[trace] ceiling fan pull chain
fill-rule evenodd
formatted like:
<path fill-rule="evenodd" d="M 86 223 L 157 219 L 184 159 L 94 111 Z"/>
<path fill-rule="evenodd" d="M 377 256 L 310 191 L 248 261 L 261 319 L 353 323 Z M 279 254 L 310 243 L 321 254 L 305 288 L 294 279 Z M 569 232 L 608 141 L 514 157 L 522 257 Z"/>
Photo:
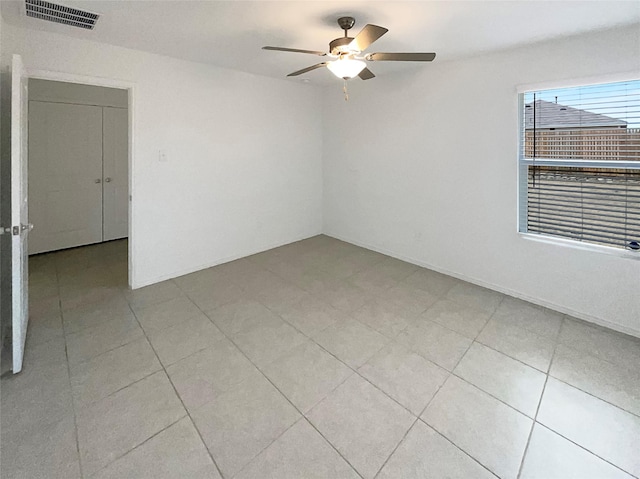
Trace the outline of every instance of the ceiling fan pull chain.
<path fill-rule="evenodd" d="M 349 100 L 347 88 L 347 81 L 346 79 L 344 80 L 343 89 L 344 97 L 345 101 L 347 101 Z"/>

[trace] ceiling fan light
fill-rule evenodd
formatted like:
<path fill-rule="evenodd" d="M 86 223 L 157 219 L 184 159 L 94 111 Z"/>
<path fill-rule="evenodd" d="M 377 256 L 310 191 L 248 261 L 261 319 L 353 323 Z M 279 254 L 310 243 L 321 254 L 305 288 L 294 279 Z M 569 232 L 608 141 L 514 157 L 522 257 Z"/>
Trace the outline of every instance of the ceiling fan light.
<path fill-rule="evenodd" d="M 339 59 L 328 63 L 327 68 L 337 77 L 341 79 L 350 79 L 356 76 L 366 67 L 366 63 L 363 61 L 346 58 L 344 59 Z"/>

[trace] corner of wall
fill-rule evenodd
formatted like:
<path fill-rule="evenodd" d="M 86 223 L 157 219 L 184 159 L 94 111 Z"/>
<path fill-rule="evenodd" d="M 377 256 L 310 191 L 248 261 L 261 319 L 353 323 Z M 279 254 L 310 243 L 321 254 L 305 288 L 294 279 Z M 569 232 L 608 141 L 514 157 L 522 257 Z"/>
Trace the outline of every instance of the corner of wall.
<path fill-rule="evenodd" d="M 559 251 L 554 245 L 534 246 L 520 242 L 516 234 L 517 85 L 592 77 L 598 75 L 637 71 L 639 30 L 633 25 L 610 30 L 593 32 L 526 45 L 471 58 L 434 63 L 429 69 L 399 76 L 395 75 L 357 84 L 348 104 L 326 90 L 323 108 L 324 131 L 323 166 L 323 226 L 325 234 L 418 264 L 629 334 L 640 334 L 639 300 L 628 285 L 637 283 L 637 270 L 624 261 L 613 262 L 595 253 Z M 353 123 L 367 136 L 354 139 Z M 565 279 L 572 278 L 572 288 L 564 288 Z M 460 141 L 459 131 L 465 131 L 465 141 Z M 592 52 L 609 51 L 609 55 L 596 55 Z M 607 302 L 596 300 L 606 294 Z M 384 88 L 385 95 L 375 95 Z M 556 274 L 550 281 L 549 272 Z"/>

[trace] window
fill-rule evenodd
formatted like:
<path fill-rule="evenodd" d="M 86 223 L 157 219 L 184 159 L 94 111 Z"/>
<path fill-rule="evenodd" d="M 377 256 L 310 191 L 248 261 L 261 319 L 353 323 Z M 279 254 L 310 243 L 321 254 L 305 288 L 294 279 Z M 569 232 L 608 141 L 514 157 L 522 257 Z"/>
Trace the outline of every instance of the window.
<path fill-rule="evenodd" d="M 521 94 L 521 117 L 519 166 L 520 170 L 520 231 L 538 235 L 566 238 L 576 241 L 627 249 L 640 252 L 640 80 L 548 90 L 529 91 Z"/>

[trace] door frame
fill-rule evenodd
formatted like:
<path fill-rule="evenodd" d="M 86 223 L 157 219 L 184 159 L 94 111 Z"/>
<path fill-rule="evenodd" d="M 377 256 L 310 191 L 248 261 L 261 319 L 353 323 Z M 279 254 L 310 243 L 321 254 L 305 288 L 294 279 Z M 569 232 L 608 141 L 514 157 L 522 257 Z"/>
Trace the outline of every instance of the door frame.
<path fill-rule="evenodd" d="M 134 237 L 135 231 L 133 219 L 135 210 L 133 201 L 134 193 L 134 183 L 133 179 L 135 174 L 133 157 L 135 137 L 134 120 L 135 90 L 136 86 L 133 82 L 116 79 L 88 76 L 56 71 L 30 69 L 27 75 L 29 79 L 38 79 L 81 84 L 127 90 L 128 94 L 128 187 L 129 194 L 128 211 L 128 284 L 129 288 L 134 288 L 137 284 L 135 277 L 135 258 Z"/>

